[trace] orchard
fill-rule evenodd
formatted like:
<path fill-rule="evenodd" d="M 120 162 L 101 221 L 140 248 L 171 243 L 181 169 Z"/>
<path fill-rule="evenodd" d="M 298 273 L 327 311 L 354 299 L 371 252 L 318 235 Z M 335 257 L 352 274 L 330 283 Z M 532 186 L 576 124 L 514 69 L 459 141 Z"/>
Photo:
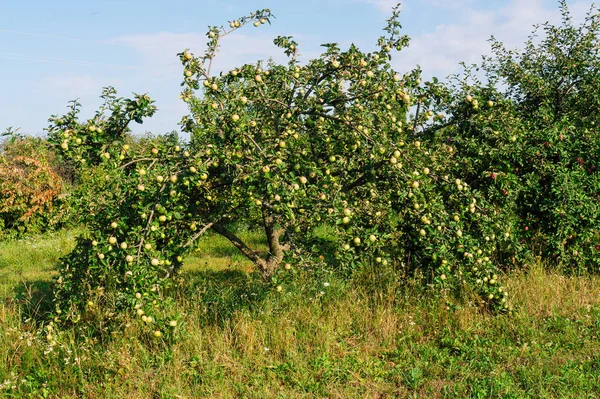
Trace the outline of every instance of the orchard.
<path fill-rule="evenodd" d="M 214 75 L 211 66 L 223 37 L 247 25 L 259 26 L 272 20 L 271 11 L 264 9 L 207 31 L 207 50 L 198 56 L 187 49 L 179 54 L 183 69 L 181 99 L 189 106 L 189 114 L 183 117 L 180 128 L 192 137 L 188 144 L 171 137 L 134 147 L 127 143 L 128 125 L 153 115 L 156 109 L 148 95 L 137 95 L 131 99 L 118 98 L 113 88 L 104 90 L 105 105 L 89 120 L 79 120 L 79 104 L 73 102 L 69 114 L 50 118 L 49 139 L 64 161 L 75 164 L 79 184 L 74 194 L 88 232 L 80 237 L 74 251 L 61 260 L 55 294 L 54 323 L 93 324 L 103 331 L 118 329 L 133 319 L 146 326 L 150 337 L 171 336 L 181 315 L 172 313 L 170 289 L 178 280 L 184 258 L 201 236 L 210 230 L 228 239 L 253 265 L 265 282 L 284 291 L 280 282 L 298 270 L 332 269 L 347 277 L 367 266 L 394 270 L 399 279 L 416 277 L 451 309 L 467 296 L 485 311 L 508 312 L 508 292 L 502 284 L 501 272 L 542 254 L 572 269 L 597 271 L 600 262 L 599 211 L 600 180 L 598 169 L 600 151 L 596 116 L 600 101 L 597 91 L 598 16 L 592 13 L 581 27 L 573 26 L 564 2 L 562 27 L 545 26 L 546 40 L 539 45 L 531 40 L 523 54 L 514 54 L 493 41 L 494 56 L 483 63 L 490 81 L 483 83 L 468 72 L 453 85 L 422 81 L 419 68 L 401 74 L 391 67 L 392 56 L 409 44 L 409 38 L 400 34 L 399 11 L 395 8 L 374 51 L 366 54 L 353 45 L 345 50 L 328 43 L 320 56 L 305 63 L 298 61 L 299 44 L 291 37 L 277 37 L 274 42 L 288 58 L 287 63 L 257 62 Z M 242 240 L 238 231 L 245 227 L 262 232 L 269 251 L 263 253 Z M 325 226 L 327 238 L 317 234 Z"/>

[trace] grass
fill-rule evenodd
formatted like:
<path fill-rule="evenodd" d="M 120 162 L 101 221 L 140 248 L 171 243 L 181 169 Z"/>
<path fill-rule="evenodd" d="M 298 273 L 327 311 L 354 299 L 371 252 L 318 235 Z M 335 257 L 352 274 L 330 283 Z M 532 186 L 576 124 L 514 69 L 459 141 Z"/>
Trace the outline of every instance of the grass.
<path fill-rule="evenodd" d="M 39 338 L 35 327 L 27 320 L 29 308 L 11 299 L 20 286 L 47 283 L 52 274 L 52 265 L 73 243 L 73 233 L 66 232 L 33 240 L 0 243 L 1 298 L 0 303 L 0 397 L 103 398 L 439 398 L 595 398 L 600 396 L 600 278 L 566 277 L 544 270 L 540 264 L 504 277 L 516 310 L 512 315 L 490 316 L 469 307 L 452 312 L 422 291 L 399 285 L 390 275 L 379 271 L 365 272 L 361 281 L 346 284 L 335 279 L 305 283 L 306 287 L 287 287 L 280 293 L 265 287 L 249 270 L 250 265 L 218 237 L 209 237 L 186 262 L 186 284 L 178 294 L 178 306 L 187 314 L 179 326 L 179 340 L 172 344 L 150 344 L 133 328 L 102 343 L 66 332 L 61 343 L 51 348 Z M 260 247 L 259 238 L 247 232 L 247 239 Z"/>

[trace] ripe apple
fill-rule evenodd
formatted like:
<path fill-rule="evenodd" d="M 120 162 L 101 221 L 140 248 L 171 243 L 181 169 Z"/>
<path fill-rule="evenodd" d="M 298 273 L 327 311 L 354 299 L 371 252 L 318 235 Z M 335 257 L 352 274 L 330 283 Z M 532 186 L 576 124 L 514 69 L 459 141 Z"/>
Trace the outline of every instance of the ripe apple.
<path fill-rule="evenodd" d="M 356 237 L 353 239 L 353 243 L 357 246 L 361 244 L 361 241 L 359 237 Z"/>
<path fill-rule="evenodd" d="M 109 237 L 108 241 L 109 243 L 114 245 L 115 243 L 116 245 L 117 241 L 116 237 L 112 236 L 110 237 Z"/>
<path fill-rule="evenodd" d="M 126 242 L 122 242 L 120 245 L 120 248 L 124 250 L 127 249 L 128 246 Z"/>
<path fill-rule="evenodd" d="M 240 117 L 239 115 L 235 114 L 233 114 L 231 118 L 233 122 L 235 122 L 239 121 Z"/>

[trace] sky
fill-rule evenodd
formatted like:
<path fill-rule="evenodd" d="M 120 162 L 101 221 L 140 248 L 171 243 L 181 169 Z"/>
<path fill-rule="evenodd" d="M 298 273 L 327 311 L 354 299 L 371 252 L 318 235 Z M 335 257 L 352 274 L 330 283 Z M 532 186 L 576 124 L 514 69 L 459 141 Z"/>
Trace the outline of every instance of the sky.
<path fill-rule="evenodd" d="M 187 48 L 199 55 L 205 50 L 207 26 L 224 24 L 258 9 L 269 8 L 275 16 L 271 25 L 266 24 L 256 28 L 250 25 L 225 38 L 214 64 L 215 70 L 228 70 L 246 63 L 269 58 L 283 62 L 285 58 L 272 42 L 278 35 L 295 36 L 304 61 L 321 53 L 320 43 L 338 42 L 343 49 L 353 43 L 365 51 L 372 51 L 396 1 L 392 0 L 219 0 L 76 0 L 36 0 L 22 1 L 0 0 L 0 132 L 9 127 L 20 128 L 22 133 L 42 136 L 50 115 L 66 113 L 69 100 L 78 99 L 83 104 L 82 117 L 90 117 L 100 103 L 99 97 L 104 86 L 114 86 L 120 96 L 129 96 L 133 93 L 147 93 L 155 100 L 159 111 L 142 125 L 133 123 L 131 127 L 135 133 L 151 132 L 159 134 L 178 129 L 178 123 L 187 112 L 186 105 L 178 98 L 183 69 L 176 54 Z M 400 19 L 404 33 L 411 37 L 410 47 L 394 55 L 393 67 L 402 73 L 421 65 L 425 79 L 434 76 L 442 79 L 461 70 L 459 62 L 476 63 L 490 50 L 488 40 L 492 34 L 510 48 L 522 47 L 534 24 L 559 21 L 558 0 L 403 0 Z M 567 0 L 569 7 L 576 20 L 584 17 L 592 4 L 591 0 Z"/>

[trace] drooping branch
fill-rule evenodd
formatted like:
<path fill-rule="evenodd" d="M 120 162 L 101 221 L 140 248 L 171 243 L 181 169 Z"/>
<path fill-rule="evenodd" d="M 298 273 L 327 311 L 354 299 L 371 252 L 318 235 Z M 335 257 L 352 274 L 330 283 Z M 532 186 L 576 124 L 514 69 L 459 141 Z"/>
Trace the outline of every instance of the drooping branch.
<path fill-rule="evenodd" d="M 221 224 L 213 224 L 212 229 L 217 233 L 228 239 L 238 250 L 256 265 L 259 269 L 264 279 L 268 276 L 268 270 L 267 265 L 265 260 L 261 258 L 259 254 L 246 245 L 241 239 L 234 234 L 228 230 Z"/>

